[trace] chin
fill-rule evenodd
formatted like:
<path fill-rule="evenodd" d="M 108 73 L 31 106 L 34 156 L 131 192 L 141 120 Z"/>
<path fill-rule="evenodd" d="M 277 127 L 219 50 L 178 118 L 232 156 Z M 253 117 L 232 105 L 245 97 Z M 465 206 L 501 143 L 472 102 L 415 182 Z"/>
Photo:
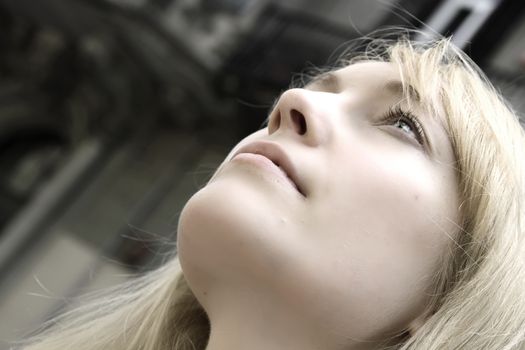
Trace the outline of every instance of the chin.
<path fill-rule="evenodd" d="M 281 283 L 276 281 L 277 275 L 286 280 L 293 280 L 294 273 L 288 270 L 297 264 L 305 255 L 302 249 L 304 242 L 304 229 L 296 225 L 290 204 L 252 177 L 232 172 L 226 176 L 217 177 L 188 200 L 182 211 L 179 220 L 177 240 L 177 246 L 179 257 L 184 274 L 190 286 L 201 303 L 206 309 L 205 294 L 218 289 L 242 290 L 248 285 L 258 290 L 265 290 L 274 288 Z"/>
<path fill-rule="evenodd" d="M 246 283 L 246 279 L 271 273 L 269 266 L 274 261 L 277 249 L 283 249 L 280 241 L 282 233 L 278 228 L 279 216 L 274 206 L 263 200 L 265 192 L 249 183 L 236 181 L 232 179 L 221 179 L 210 183 L 191 197 L 181 212 L 178 225 L 177 242 L 178 255 L 186 278 L 199 299 L 197 290 L 203 291 L 212 289 L 214 283 Z"/>

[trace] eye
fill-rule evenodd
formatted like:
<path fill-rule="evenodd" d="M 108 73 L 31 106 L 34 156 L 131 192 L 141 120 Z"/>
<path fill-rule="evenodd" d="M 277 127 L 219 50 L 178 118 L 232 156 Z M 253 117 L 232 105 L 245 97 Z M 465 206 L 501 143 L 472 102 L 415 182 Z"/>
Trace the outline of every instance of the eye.
<path fill-rule="evenodd" d="M 380 119 L 380 123 L 384 124 L 388 123 L 394 126 L 410 137 L 416 140 L 420 145 L 424 146 L 426 139 L 425 133 L 417 117 L 415 117 L 412 113 L 403 110 L 399 107 L 395 107 L 388 110 Z"/>
<path fill-rule="evenodd" d="M 407 133 L 411 133 L 412 134 L 417 138 L 418 135 L 417 134 L 414 130 L 414 128 L 410 122 L 405 119 L 401 118 L 397 120 L 396 120 L 394 124 L 397 128 L 401 129 Z"/>

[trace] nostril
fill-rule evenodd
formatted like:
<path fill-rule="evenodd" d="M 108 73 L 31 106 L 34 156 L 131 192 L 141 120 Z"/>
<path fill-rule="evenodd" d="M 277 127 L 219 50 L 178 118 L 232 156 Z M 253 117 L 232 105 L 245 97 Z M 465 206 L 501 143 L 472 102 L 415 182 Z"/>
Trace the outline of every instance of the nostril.
<path fill-rule="evenodd" d="M 275 118 L 271 118 L 270 121 L 269 126 L 271 130 L 275 130 L 279 129 L 281 122 L 281 113 L 277 109 Z"/>
<path fill-rule="evenodd" d="M 294 109 L 292 109 L 290 113 L 291 113 L 291 117 L 293 126 L 295 130 L 299 135 L 303 135 L 306 133 L 307 129 L 306 121 L 304 115 L 300 112 Z"/>

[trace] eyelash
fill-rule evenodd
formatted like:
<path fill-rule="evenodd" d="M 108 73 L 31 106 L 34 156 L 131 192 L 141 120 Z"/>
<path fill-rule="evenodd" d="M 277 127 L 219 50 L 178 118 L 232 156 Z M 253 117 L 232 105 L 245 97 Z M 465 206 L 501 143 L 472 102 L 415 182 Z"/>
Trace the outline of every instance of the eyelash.
<path fill-rule="evenodd" d="M 405 111 L 399 107 L 390 108 L 380 119 L 380 123 L 405 121 L 412 129 L 415 132 L 417 140 L 419 144 L 424 146 L 426 143 L 426 136 L 424 131 L 418 118 L 411 113 L 407 111 Z"/>

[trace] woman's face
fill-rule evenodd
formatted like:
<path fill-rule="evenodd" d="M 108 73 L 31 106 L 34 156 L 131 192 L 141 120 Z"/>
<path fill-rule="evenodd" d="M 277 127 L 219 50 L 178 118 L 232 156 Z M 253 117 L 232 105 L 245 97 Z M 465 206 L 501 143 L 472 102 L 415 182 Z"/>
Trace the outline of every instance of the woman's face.
<path fill-rule="evenodd" d="M 272 307 L 296 321 L 347 339 L 371 340 L 406 329 L 421 321 L 433 278 L 457 232 L 458 212 L 458 192 L 453 151 L 440 117 L 425 114 L 416 104 L 409 110 L 420 122 L 424 136 L 410 118 L 402 92 L 399 73 L 393 64 L 382 62 L 361 62 L 333 72 L 302 89 L 291 89 L 282 94 L 270 115 L 268 126 L 246 137 L 229 154 L 208 184 L 191 198 L 182 212 L 179 224 L 178 249 L 182 266 L 189 284 L 208 314 L 212 323 L 228 310 L 225 305 L 246 303 L 245 307 L 269 313 Z M 284 176 L 272 163 L 278 163 L 289 176 Z M 384 120 L 390 109 L 392 118 Z"/>

